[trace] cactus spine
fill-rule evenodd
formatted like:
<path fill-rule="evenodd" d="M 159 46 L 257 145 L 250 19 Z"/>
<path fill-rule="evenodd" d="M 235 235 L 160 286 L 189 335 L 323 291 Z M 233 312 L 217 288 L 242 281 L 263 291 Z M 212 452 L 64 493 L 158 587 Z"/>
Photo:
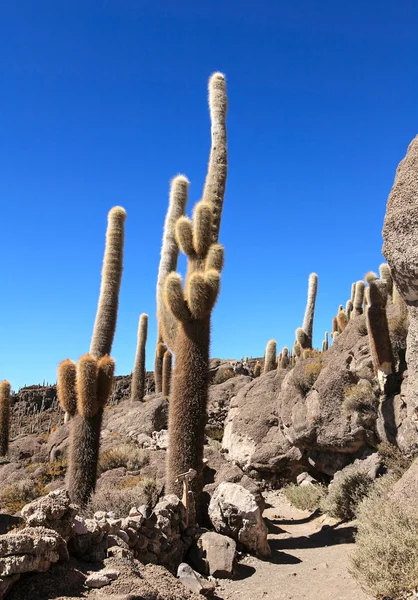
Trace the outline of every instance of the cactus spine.
<path fill-rule="evenodd" d="M 305 335 L 304 337 L 299 333 L 298 341 L 304 349 L 312 349 L 314 315 L 318 283 L 318 277 L 316 273 L 312 273 L 309 277 L 308 290 L 307 304 L 306 306 L 303 324 L 301 329 Z"/>
<path fill-rule="evenodd" d="M 377 377 L 382 390 L 384 391 L 388 377 L 394 373 L 395 365 L 394 357 L 390 337 L 386 312 L 387 294 L 386 282 L 380 280 L 376 280 L 369 283 L 370 297 L 370 303 L 367 309 L 366 314 L 367 327 L 369 335 L 369 343 L 374 366 Z"/>
<path fill-rule="evenodd" d="M 365 286 L 363 281 L 360 280 L 356 283 L 354 300 L 353 305 L 352 318 L 354 318 L 362 314 L 363 314 L 363 308 L 364 294 Z"/>
<path fill-rule="evenodd" d="M 179 275 L 172 271 L 164 280 L 164 303 L 177 322 L 178 327 L 175 340 L 175 367 L 172 380 L 169 408 L 169 434 L 170 444 L 167 463 L 166 482 L 167 492 L 182 496 L 182 483 L 177 481 L 177 476 L 193 468 L 198 474 L 189 484 L 194 495 L 197 516 L 201 513 L 201 494 L 203 487 L 203 459 L 204 433 L 208 395 L 208 373 L 211 313 L 218 296 L 220 284 L 220 270 L 213 268 L 223 263 L 223 251 L 217 243 L 226 177 L 226 144 L 225 123 L 227 103 L 225 77 L 217 72 L 209 79 L 209 101 L 212 124 L 212 145 L 208 172 L 202 201 L 196 205 L 191 223 L 184 217 L 178 218 L 175 229 L 177 241 L 188 258 L 188 272 L 184 288 Z"/>
<path fill-rule="evenodd" d="M 99 300 L 91 343 L 90 352 L 93 356 L 100 357 L 110 353 L 114 337 L 116 326 L 119 294 L 123 268 L 124 226 L 127 212 L 121 207 L 117 206 L 111 209 L 108 215 L 108 224 L 106 236 L 106 244 L 102 272 L 102 276 Z"/>
<path fill-rule="evenodd" d="M 145 393 L 146 370 L 145 366 L 146 354 L 146 346 L 148 327 L 148 315 L 144 313 L 140 315 L 138 327 L 137 342 L 137 347 L 134 368 L 131 386 L 131 401 L 143 401 Z"/>
<path fill-rule="evenodd" d="M 276 340 L 272 339 L 268 341 L 266 346 L 265 355 L 264 369 L 264 373 L 268 373 L 276 368 L 276 355 L 277 349 Z"/>
<path fill-rule="evenodd" d="M 170 394 L 171 383 L 172 369 L 172 354 L 169 349 L 164 353 L 163 362 L 162 385 L 162 392 L 164 396 L 168 397 Z"/>
<path fill-rule="evenodd" d="M 4 456 L 7 454 L 9 441 L 10 415 L 10 398 L 11 386 L 8 381 L 4 380 L 5 381 L 0 382 L 0 456 Z"/>

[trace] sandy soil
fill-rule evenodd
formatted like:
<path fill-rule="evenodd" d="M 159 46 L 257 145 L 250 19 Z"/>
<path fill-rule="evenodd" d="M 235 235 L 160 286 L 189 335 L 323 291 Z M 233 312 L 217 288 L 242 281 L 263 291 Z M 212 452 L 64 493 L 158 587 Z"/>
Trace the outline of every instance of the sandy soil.
<path fill-rule="evenodd" d="M 281 494 L 276 492 L 268 495 L 266 499 L 269 507 L 263 512 L 270 530 L 269 539 L 273 552 L 270 561 L 262 561 L 252 557 L 247 557 L 241 561 L 234 580 L 222 580 L 216 591 L 218 599 L 226 600 L 371 600 L 357 584 L 348 571 L 349 554 L 353 548 L 353 526 L 349 524 L 339 525 L 323 516 L 314 515 L 291 507 Z"/>

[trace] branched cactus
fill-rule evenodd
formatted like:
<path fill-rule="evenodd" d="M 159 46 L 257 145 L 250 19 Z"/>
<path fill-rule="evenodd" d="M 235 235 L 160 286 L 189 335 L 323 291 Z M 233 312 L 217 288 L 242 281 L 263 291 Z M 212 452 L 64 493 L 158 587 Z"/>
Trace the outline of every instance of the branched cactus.
<path fill-rule="evenodd" d="M 57 382 L 57 395 L 61 406 L 65 413 L 65 423 L 72 417 L 74 416 L 77 410 L 76 379 L 76 369 L 77 371 L 76 363 L 68 359 L 66 359 L 59 364 Z"/>
<path fill-rule="evenodd" d="M 355 295 L 353 305 L 352 317 L 354 318 L 362 314 L 363 314 L 363 308 L 364 294 L 365 286 L 363 281 L 359 280 L 356 284 L 355 291 Z"/>
<path fill-rule="evenodd" d="M 137 344 L 136 354 L 131 386 L 131 401 L 143 401 L 145 393 L 146 368 L 145 364 L 146 360 L 146 346 L 148 327 L 148 315 L 144 313 L 140 315 L 138 327 Z"/>
<path fill-rule="evenodd" d="M 118 206 L 111 209 L 108 216 L 108 226 L 106 236 L 106 244 L 102 272 L 102 276 L 99 300 L 89 354 L 98 357 L 110 354 L 116 328 L 119 294 L 123 268 L 124 227 L 126 216 L 125 210 Z"/>
<path fill-rule="evenodd" d="M 273 338 L 267 342 L 265 353 L 264 369 L 264 373 L 268 373 L 276 368 L 276 359 L 277 345 L 275 340 Z"/>
<path fill-rule="evenodd" d="M 172 354 L 169 349 L 164 353 L 163 362 L 162 385 L 162 392 L 164 396 L 168 397 L 170 394 L 171 383 L 172 371 Z"/>
<path fill-rule="evenodd" d="M 182 216 L 178 218 L 175 227 L 176 240 L 188 259 L 187 278 L 183 289 L 180 276 L 174 272 L 167 274 L 164 283 L 164 304 L 178 323 L 174 346 L 175 356 L 175 367 L 172 380 L 169 410 L 169 447 L 166 478 L 166 491 L 182 497 L 182 483 L 177 480 L 177 476 L 193 468 L 198 475 L 189 483 L 195 499 L 197 514 L 201 514 L 201 494 L 203 486 L 203 453 L 208 393 L 208 373 L 211 313 L 217 299 L 220 285 L 220 269 L 223 263 L 223 248 L 217 243 L 226 181 L 226 128 L 225 123 L 227 106 L 226 83 L 223 74 L 214 73 L 209 80 L 209 101 L 212 126 L 212 144 L 209 164 L 202 201 L 195 206 L 192 221 Z"/>
<path fill-rule="evenodd" d="M 0 382 L 0 456 L 4 456 L 7 454 L 9 441 L 10 415 L 10 398 L 11 386 L 8 381 L 4 380 L 5 381 Z"/>
<path fill-rule="evenodd" d="M 387 297 L 392 299 L 393 289 L 393 281 L 389 265 L 386 263 L 382 263 L 379 268 L 380 277 L 383 282 L 385 283 L 388 295 L 389 296 Z"/>
<path fill-rule="evenodd" d="M 262 367 L 260 362 L 257 361 L 254 367 L 254 376 L 255 378 L 260 376 L 261 375 L 261 371 Z"/>
<path fill-rule="evenodd" d="M 112 385 L 115 365 L 113 360 L 107 355 L 99 359 L 89 354 L 80 357 L 77 367 L 77 377 L 76 386 L 71 395 L 76 395 L 77 401 L 77 412 L 71 421 L 70 458 L 68 476 L 68 489 L 72 502 L 80 506 L 86 506 L 94 490 L 96 485 L 100 438 L 103 409 L 109 397 Z M 63 370 L 59 368 L 58 375 L 62 374 Z"/>
<path fill-rule="evenodd" d="M 297 333 L 297 340 L 303 348 L 312 349 L 313 333 L 313 327 L 315 307 L 318 284 L 318 277 L 316 273 L 312 273 L 309 278 L 307 302 L 303 324 L 301 329 L 305 335 L 303 337 L 298 328 Z"/>
<path fill-rule="evenodd" d="M 395 363 L 390 337 L 386 312 L 387 293 L 386 283 L 381 280 L 375 280 L 369 284 L 370 296 L 370 303 L 367 309 L 366 314 L 367 327 L 369 335 L 369 343 L 374 366 L 377 377 L 382 390 L 384 391 L 388 377 L 394 373 Z"/>

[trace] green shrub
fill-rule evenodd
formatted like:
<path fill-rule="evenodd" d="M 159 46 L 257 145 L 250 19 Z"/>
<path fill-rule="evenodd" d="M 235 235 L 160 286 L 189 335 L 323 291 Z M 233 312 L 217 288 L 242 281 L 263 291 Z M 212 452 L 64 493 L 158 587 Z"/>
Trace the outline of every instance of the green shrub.
<path fill-rule="evenodd" d="M 132 444 L 121 444 L 100 453 L 99 462 L 99 467 L 101 472 L 120 467 L 124 467 L 131 471 L 139 470 L 148 463 L 148 456 L 143 450 Z"/>
<path fill-rule="evenodd" d="M 289 484 L 283 488 L 283 492 L 287 500 L 295 507 L 301 510 L 308 510 L 312 512 L 319 508 L 322 500 L 324 498 L 325 494 L 323 487 L 319 485 L 303 485 L 299 486 L 294 484 Z"/>
<path fill-rule="evenodd" d="M 398 600 L 411 597 L 410 593 L 418 588 L 418 514 L 416 505 L 407 500 L 402 503 L 394 499 L 391 492 L 393 483 L 395 479 L 389 476 L 384 476 L 375 485 L 369 496 L 361 504 L 358 511 L 358 530 L 355 549 L 351 557 L 351 564 L 350 571 L 354 576 L 374 597 Z"/>
<path fill-rule="evenodd" d="M 351 520 L 355 518 L 358 505 L 364 497 L 368 495 L 373 485 L 373 481 L 370 476 L 361 471 L 352 471 L 345 474 L 341 474 L 329 487 L 328 493 L 321 504 L 322 510 L 338 520 Z"/>

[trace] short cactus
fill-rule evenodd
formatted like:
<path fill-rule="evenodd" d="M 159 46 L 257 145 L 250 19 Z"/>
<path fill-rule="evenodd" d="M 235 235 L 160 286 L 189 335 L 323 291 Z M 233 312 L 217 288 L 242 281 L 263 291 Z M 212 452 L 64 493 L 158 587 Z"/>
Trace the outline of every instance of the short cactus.
<path fill-rule="evenodd" d="M 338 321 L 337 317 L 333 317 L 332 322 L 332 327 L 331 336 L 332 338 L 334 333 L 339 331 L 339 328 Z"/>
<path fill-rule="evenodd" d="M 276 357 L 277 347 L 276 342 L 273 338 L 267 342 L 265 353 L 264 369 L 264 373 L 268 373 L 276 368 Z"/>
<path fill-rule="evenodd" d="M 162 392 L 164 396 L 169 397 L 170 393 L 171 384 L 172 368 L 172 354 L 169 349 L 164 353 L 163 362 L 162 385 Z"/>
<path fill-rule="evenodd" d="M 254 367 L 254 372 L 253 370 L 254 378 L 261 376 L 261 371 L 262 367 L 260 362 L 257 361 Z"/>
<path fill-rule="evenodd" d="M 369 284 L 370 296 L 370 304 L 367 309 L 366 314 L 367 327 L 369 335 L 369 343 L 374 366 L 377 377 L 382 390 L 384 392 L 389 375 L 393 375 L 395 368 L 395 362 L 390 337 L 386 312 L 387 294 L 387 290 L 386 283 L 382 280 L 375 280 Z"/>
<path fill-rule="evenodd" d="M 281 353 L 280 352 L 281 356 L 279 363 L 279 367 L 280 369 L 284 369 L 288 368 L 290 362 L 289 357 L 289 351 L 287 347 L 284 347 Z"/>
<path fill-rule="evenodd" d="M 300 358 L 302 353 L 302 346 L 296 341 L 293 348 L 294 354 L 296 360 Z"/>
<path fill-rule="evenodd" d="M 383 282 L 385 283 L 389 299 L 390 298 L 392 298 L 393 290 L 393 281 L 390 268 L 388 264 L 386 263 L 382 263 L 379 268 L 380 277 Z"/>
<path fill-rule="evenodd" d="M 146 359 L 146 346 L 148 327 L 148 315 L 144 313 L 140 315 L 138 327 L 137 342 L 137 348 L 131 386 L 131 401 L 143 401 L 145 393 L 146 371 L 146 367 L 145 363 Z"/>
<path fill-rule="evenodd" d="M 344 331 L 348 324 L 348 317 L 345 311 L 343 309 L 338 312 L 337 316 L 338 330 L 342 332 L 343 331 Z"/>
<path fill-rule="evenodd" d="M 59 364 L 57 382 L 57 394 L 61 407 L 65 413 L 64 419 L 65 423 L 72 417 L 74 416 L 77 410 L 76 378 L 76 369 L 77 371 L 76 363 L 68 359 L 66 359 Z"/>
<path fill-rule="evenodd" d="M 4 456 L 7 454 L 9 442 L 10 416 L 10 398 L 11 386 L 8 381 L 4 380 L 5 381 L 0 382 L 0 456 Z"/>

